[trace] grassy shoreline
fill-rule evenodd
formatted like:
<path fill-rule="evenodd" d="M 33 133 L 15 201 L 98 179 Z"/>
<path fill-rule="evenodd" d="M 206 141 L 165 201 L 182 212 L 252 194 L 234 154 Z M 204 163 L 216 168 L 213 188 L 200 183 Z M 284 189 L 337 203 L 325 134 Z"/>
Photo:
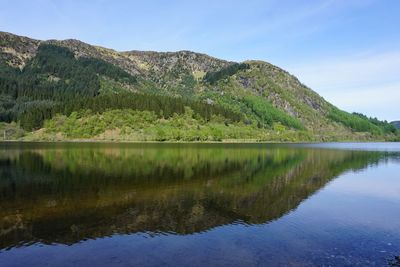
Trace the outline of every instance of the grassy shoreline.
<path fill-rule="evenodd" d="M 330 143 L 396 143 L 400 141 L 394 141 L 378 139 L 376 140 L 349 140 L 327 141 L 287 141 L 267 141 L 245 140 L 240 139 L 236 140 L 209 141 L 151 141 L 129 140 L 109 140 L 87 139 L 76 139 L 54 140 L 34 140 L 16 139 L 11 140 L 0 140 L 0 143 L 101 143 L 140 144 L 144 143 L 149 144 L 307 144 Z"/>
<path fill-rule="evenodd" d="M 261 127 L 254 122 L 250 123 L 240 122 L 230 122 L 219 116 L 212 116 L 210 120 L 205 120 L 196 116 L 190 108 L 182 115 L 176 114 L 170 118 L 160 118 L 153 112 L 137 111 L 129 110 L 113 110 L 102 113 L 74 112 L 69 116 L 57 114 L 51 120 L 46 120 L 43 127 L 32 132 L 23 130 L 18 123 L 0 123 L 0 131 L 3 135 L 1 139 L 22 142 L 107 142 L 130 143 L 291 143 L 348 142 L 368 142 L 399 141 L 399 135 L 379 134 L 374 134 L 367 132 L 354 132 L 347 129 L 335 130 L 330 128 L 315 130 L 301 130 L 286 127 L 279 123 L 274 123 L 272 127 Z"/>

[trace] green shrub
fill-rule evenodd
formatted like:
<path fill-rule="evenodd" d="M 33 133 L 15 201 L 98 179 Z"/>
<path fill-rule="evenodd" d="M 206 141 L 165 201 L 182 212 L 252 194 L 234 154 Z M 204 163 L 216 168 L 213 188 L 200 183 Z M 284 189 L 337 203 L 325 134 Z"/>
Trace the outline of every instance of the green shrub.
<path fill-rule="evenodd" d="M 235 74 L 240 70 L 249 69 L 250 67 L 248 64 L 244 63 L 234 63 L 218 71 L 212 72 L 207 72 L 203 79 L 203 81 L 211 84 L 214 84 L 220 80 L 226 78 Z"/>
<path fill-rule="evenodd" d="M 346 126 L 351 128 L 353 130 L 359 132 L 369 132 L 373 134 L 382 134 L 383 130 L 376 125 L 370 122 L 369 120 L 364 118 L 357 115 L 351 114 L 344 111 L 340 110 L 335 107 L 332 107 L 330 113 L 328 114 L 328 118 L 332 119 L 333 121 L 341 123 Z"/>
<path fill-rule="evenodd" d="M 247 96 L 242 98 L 249 108 L 251 108 L 254 113 L 258 116 L 262 123 L 272 127 L 274 123 L 280 123 L 291 128 L 298 129 L 304 129 L 304 127 L 300 121 L 295 118 L 276 108 L 266 100 L 259 97 L 253 96 Z"/>

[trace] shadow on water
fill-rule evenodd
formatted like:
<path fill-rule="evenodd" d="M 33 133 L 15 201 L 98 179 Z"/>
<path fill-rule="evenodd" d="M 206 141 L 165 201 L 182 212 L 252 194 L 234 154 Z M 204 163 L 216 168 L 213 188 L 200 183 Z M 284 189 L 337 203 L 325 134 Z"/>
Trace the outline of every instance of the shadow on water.
<path fill-rule="evenodd" d="M 47 244 L 72 244 L 83 240 L 121 234 L 142 232 L 159 233 L 172 233 L 182 235 L 205 231 L 221 225 L 236 223 L 263 224 L 279 218 L 294 209 L 302 202 L 343 172 L 359 170 L 394 158 L 399 159 L 398 152 L 376 152 L 341 150 L 330 150 L 315 148 L 293 148 L 284 146 L 238 145 L 169 145 L 119 144 L 76 144 L 20 145 L 16 144 L 0 146 L 0 249 L 8 248 L 40 242 Z"/>

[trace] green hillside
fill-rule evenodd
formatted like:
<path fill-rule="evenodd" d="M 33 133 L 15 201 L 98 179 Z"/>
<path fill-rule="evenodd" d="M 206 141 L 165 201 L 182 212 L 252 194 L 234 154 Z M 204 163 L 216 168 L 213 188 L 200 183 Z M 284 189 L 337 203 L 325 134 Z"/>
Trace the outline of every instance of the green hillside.
<path fill-rule="evenodd" d="M 397 129 L 400 129 L 400 121 L 394 121 L 390 123 Z"/>
<path fill-rule="evenodd" d="M 225 140 L 276 141 L 324 141 L 347 140 L 397 140 L 400 134 L 392 124 L 357 113 L 348 113 L 336 108 L 284 70 L 265 62 L 251 61 L 240 63 L 224 61 L 202 54 L 186 51 L 164 53 L 135 51 L 121 52 L 89 45 L 76 40 L 55 41 L 40 41 L 0 32 L 0 128 L 4 139 L 51 140 L 86 139 L 140 141 L 221 141 Z"/>

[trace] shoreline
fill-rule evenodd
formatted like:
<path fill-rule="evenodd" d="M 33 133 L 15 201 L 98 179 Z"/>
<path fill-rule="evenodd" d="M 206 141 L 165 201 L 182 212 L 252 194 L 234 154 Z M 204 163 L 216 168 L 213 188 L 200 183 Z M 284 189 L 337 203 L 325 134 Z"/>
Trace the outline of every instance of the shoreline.
<path fill-rule="evenodd" d="M 103 140 L 81 139 L 75 139 L 73 140 L 55 140 L 51 141 L 47 140 L 0 140 L 0 144 L 3 143 L 98 143 L 133 144 L 308 144 L 331 143 L 399 143 L 400 141 L 372 140 L 351 140 L 329 141 L 297 141 L 293 142 L 287 141 L 262 141 L 246 140 L 242 140 L 216 141 L 149 141 L 109 140 Z"/>

